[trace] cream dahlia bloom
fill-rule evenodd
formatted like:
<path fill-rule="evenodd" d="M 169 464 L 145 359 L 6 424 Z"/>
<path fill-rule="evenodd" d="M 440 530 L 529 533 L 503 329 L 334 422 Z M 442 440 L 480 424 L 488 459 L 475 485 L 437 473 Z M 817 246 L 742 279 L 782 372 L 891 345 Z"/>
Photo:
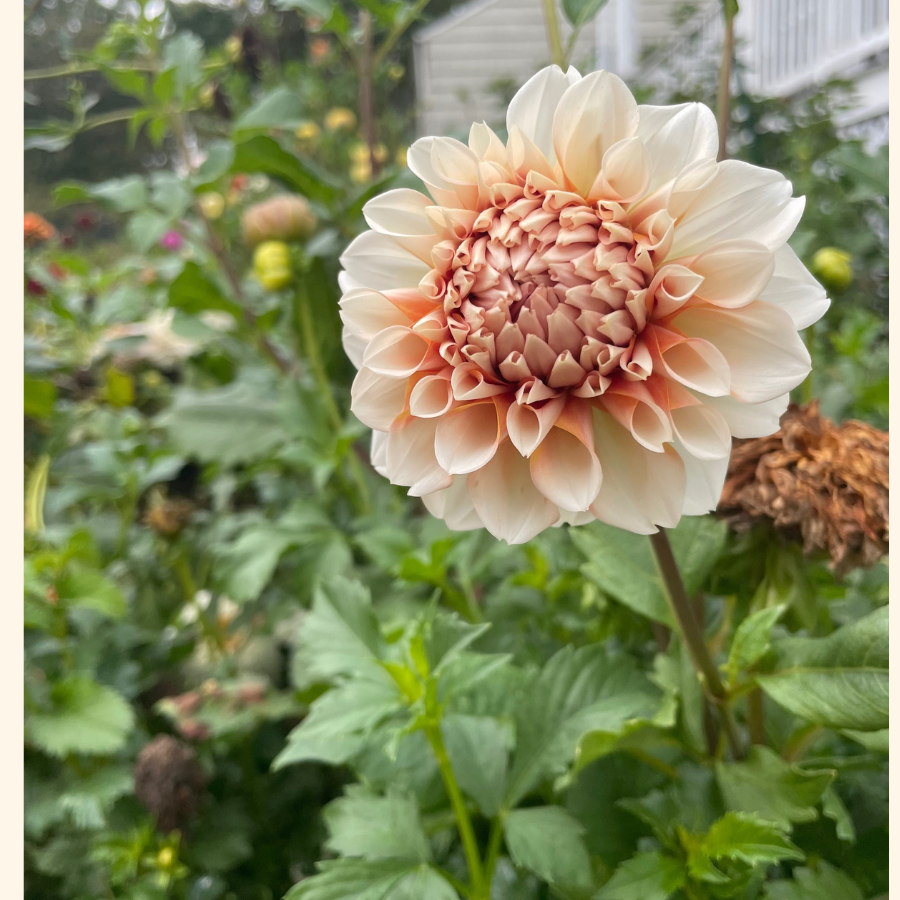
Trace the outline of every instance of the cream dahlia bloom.
<path fill-rule="evenodd" d="M 715 509 L 727 470 L 732 435 L 746 439 L 776 432 L 790 390 L 808 375 L 811 361 L 797 331 L 821 318 L 830 301 L 786 243 L 805 207 L 781 174 L 737 161 L 716 162 L 717 132 L 713 114 L 703 105 L 639 106 L 621 79 L 602 70 L 585 76 L 553 66 L 540 71 L 514 96 L 507 114 L 506 144 L 484 124 L 473 124 L 467 146 L 450 138 L 425 137 L 409 148 L 408 164 L 432 195 L 397 188 L 370 201 L 363 212 L 371 229 L 354 240 L 343 255 L 341 311 L 346 351 L 359 370 L 352 389 L 353 413 L 373 430 L 372 463 L 395 484 L 404 485 L 452 529 L 485 528 L 508 543 L 523 543 L 551 525 L 599 520 L 642 534 Z"/>

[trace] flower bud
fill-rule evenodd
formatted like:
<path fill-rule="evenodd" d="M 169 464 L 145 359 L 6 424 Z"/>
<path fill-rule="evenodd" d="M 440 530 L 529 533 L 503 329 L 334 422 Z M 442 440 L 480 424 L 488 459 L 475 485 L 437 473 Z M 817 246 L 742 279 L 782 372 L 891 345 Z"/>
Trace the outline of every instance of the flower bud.
<path fill-rule="evenodd" d="M 258 246 L 254 254 L 254 272 L 259 282 L 269 291 L 276 291 L 286 287 L 291 281 L 293 276 L 288 245 L 280 241 L 265 241 Z"/>
<path fill-rule="evenodd" d="M 335 107 L 326 114 L 324 121 L 325 127 L 328 131 L 351 130 L 356 127 L 356 115 L 349 109 L 341 107 Z"/>
<path fill-rule="evenodd" d="M 818 250 L 813 257 L 810 268 L 815 277 L 819 279 L 825 287 L 834 290 L 844 290 L 850 285 L 853 279 L 853 272 L 850 254 L 834 247 L 825 247 Z"/>
<path fill-rule="evenodd" d="M 199 205 L 205 217 L 212 220 L 222 217 L 225 207 L 225 202 L 223 197 L 220 193 L 212 191 L 201 194 L 198 198 Z"/>
<path fill-rule="evenodd" d="M 247 209 L 242 218 L 242 228 L 246 242 L 253 246 L 265 241 L 288 241 L 306 238 L 314 232 L 317 223 L 316 218 L 305 198 L 299 195 L 285 195 L 276 196 L 254 205 Z"/>

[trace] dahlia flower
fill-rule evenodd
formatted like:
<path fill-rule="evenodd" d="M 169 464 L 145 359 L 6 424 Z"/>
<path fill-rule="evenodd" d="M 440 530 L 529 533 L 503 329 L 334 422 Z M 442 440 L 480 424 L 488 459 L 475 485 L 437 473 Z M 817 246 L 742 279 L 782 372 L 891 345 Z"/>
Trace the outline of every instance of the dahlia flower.
<path fill-rule="evenodd" d="M 776 431 L 790 392 L 810 371 L 810 358 L 797 331 L 818 320 L 829 306 L 825 293 L 786 244 L 805 207 L 783 175 L 740 161 L 716 162 L 717 128 L 712 114 L 704 105 L 639 106 L 621 79 L 601 70 L 584 77 L 554 66 L 537 73 L 514 97 L 508 109 L 506 144 L 485 124 L 473 124 L 467 145 L 449 138 L 425 137 L 409 148 L 408 164 L 432 195 L 396 188 L 371 200 L 363 210 L 370 229 L 354 239 L 342 257 L 344 348 L 359 370 L 352 388 L 352 410 L 373 432 L 372 459 L 377 469 L 457 530 L 484 527 L 508 543 L 525 542 L 550 525 L 598 520 L 642 534 L 716 508 L 728 465 L 732 437 L 758 437 Z"/>

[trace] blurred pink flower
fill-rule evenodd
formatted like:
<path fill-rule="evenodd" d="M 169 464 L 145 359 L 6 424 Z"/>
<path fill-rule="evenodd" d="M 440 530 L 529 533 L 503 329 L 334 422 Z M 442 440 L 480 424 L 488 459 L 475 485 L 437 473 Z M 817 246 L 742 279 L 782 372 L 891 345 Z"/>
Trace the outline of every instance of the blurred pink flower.
<path fill-rule="evenodd" d="M 184 244 L 184 238 L 177 230 L 168 230 L 159 240 L 160 246 L 169 251 L 178 251 Z"/>

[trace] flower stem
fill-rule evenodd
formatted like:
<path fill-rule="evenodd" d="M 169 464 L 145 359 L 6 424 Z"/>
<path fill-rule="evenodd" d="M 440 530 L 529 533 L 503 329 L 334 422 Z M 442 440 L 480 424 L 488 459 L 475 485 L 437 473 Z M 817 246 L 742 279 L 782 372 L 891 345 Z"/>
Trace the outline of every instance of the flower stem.
<path fill-rule="evenodd" d="M 500 814 L 493 820 L 488 841 L 484 874 L 484 881 L 483 900 L 489 900 L 493 876 L 502 845 L 504 811 L 501 810 Z M 482 900 L 482 898 L 476 898 L 476 900 Z"/>
<path fill-rule="evenodd" d="M 543 0 L 543 8 L 548 41 L 553 62 L 565 71 L 567 61 L 562 42 L 556 0 Z"/>
<path fill-rule="evenodd" d="M 434 723 L 426 726 L 424 732 L 435 755 L 452 808 L 453 808 L 468 867 L 472 895 L 477 898 L 482 898 L 484 878 L 481 860 L 470 816 L 460 789 L 455 777 L 442 737 L 439 724 Z"/>
<path fill-rule="evenodd" d="M 707 693 L 719 712 L 732 754 L 737 760 L 743 757 L 743 747 L 728 702 L 728 694 L 707 648 L 703 634 L 689 599 L 666 532 L 662 527 L 657 533 L 650 535 L 651 544 L 680 633 Z"/>
<path fill-rule="evenodd" d="M 727 138 L 730 115 L 730 87 L 734 46 L 734 13 L 730 8 L 730 4 L 726 1 L 724 5 L 724 31 L 722 53 L 719 75 L 717 103 L 717 111 L 719 142 L 717 159 L 721 161 L 725 159 L 727 154 Z"/>

